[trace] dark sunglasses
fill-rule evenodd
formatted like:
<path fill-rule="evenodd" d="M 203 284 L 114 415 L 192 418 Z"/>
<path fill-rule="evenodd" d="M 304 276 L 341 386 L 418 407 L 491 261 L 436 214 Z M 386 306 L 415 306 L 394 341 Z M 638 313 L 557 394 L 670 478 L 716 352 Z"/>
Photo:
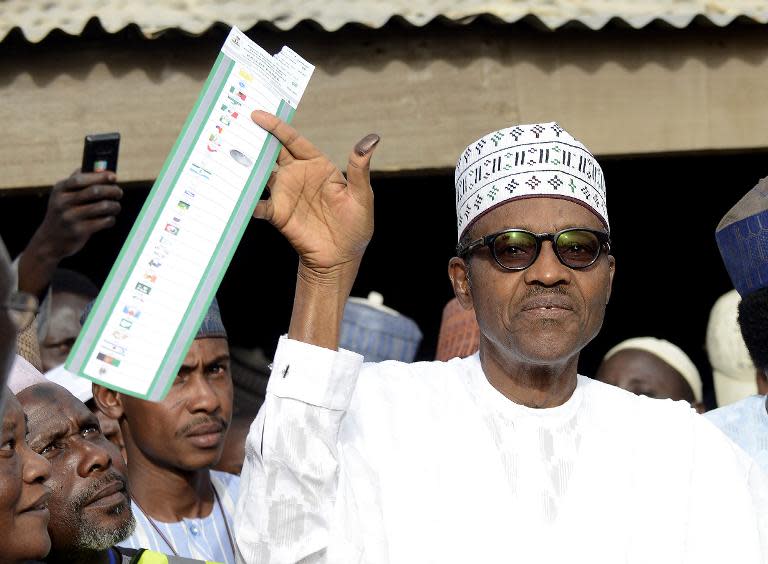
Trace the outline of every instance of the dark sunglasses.
<path fill-rule="evenodd" d="M 524 270 L 532 265 L 539 256 L 543 241 L 551 241 L 556 256 L 563 265 L 573 269 L 584 269 L 594 264 L 603 251 L 610 253 L 610 237 L 606 232 L 584 228 L 570 228 L 554 233 L 535 233 L 520 229 L 508 229 L 483 237 L 464 246 L 459 243 L 456 255 L 463 258 L 479 248 L 487 246 L 497 264 L 505 270 L 516 271 Z"/>

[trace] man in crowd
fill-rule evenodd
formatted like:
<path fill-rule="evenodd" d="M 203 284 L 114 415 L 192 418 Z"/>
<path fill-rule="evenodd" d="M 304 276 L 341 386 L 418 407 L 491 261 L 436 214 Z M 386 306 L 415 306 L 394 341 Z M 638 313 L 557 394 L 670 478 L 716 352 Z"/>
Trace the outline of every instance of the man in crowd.
<path fill-rule="evenodd" d="M 705 411 L 702 395 L 702 382 L 697 368 L 684 351 L 669 341 L 652 337 L 637 337 L 621 342 L 607 352 L 594 377 L 598 380 L 619 387 L 637 394 L 659 399 L 685 400 L 701 414 Z"/>
<path fill-rule="evenodd" d="M 228 341 L 217 304 L 214 300 L 166 398 L 160 402 L 143 401 L 94 384 L 95 400 L 102 411 L 120 422 L 128 458 L 128 475 L 137 527 L 133 535 L 124 542 L 124 546 L 148 548 L 181 556 L 228 563 L 234 563 L 233 516 L 240 477 L 210 470 L 221 456 L 232 411 L 232 382 L 230 374 Z"/>
<path fill-rule="evenodd" d="M 59 268 L 54 271 L 47 294 L 40 306 L 41 311 L 38 320 L 38 332 L 43 372 L 47 372 L 63 365 L 81 329 L 80 319 L 87 304 L 94 300 L 98 294 L 98 288 L 86 276 L 71 270 Z"/>
<path fill-rule="evenodd" d="M 707 355 L 710 362 L 717 405 L 723 407 L 756 394 L 765 395 L 768 389 L 765 385 L 758 387 L 762 380 L 755 381 L 756 370 L 746 346 L 738 320 L 738 309 L 741 298 L 736 290 L 732 289 L 721 296 L 712 307 L 707 325 L 706 340 Z"/>
<path fill-rule="evenodd" d="M 768 229 L 768 178 L 764 178 L 727 213 L 718 226 L 716 235 L 718 246 L 731 279 L 741 298 L 738 308 L 738 323 L 745 343 L 756 369 L 757 394 L 746 398 L 708 413 L 707 417 L 756 460 L 764 470 L 768 473 L 768 406 L 764 392 L 768 387 L 768 240 L 766 236 Z"/>
<path fill-rule="evenodd" d="M 62 387 L 54 383 L 46 382 L 30 386 L 16 393 L 29 420 L 29 444 L 32 449 L 46 458 L 51 464 L 51 475 L 46 484 L 54 491 L 49 506 L 51 518 L 48 528 L 52 544 L 47 562 L 110 562 L 110 552 L 117 554 L 113 548 L 130 535 L 135 526 L 128 492 L 125 465 L 117 449 L 102 434 L 96 416 L 80 401 Z"/>
<path fill-rule="evenodd" d="M 44 560 L 48 562 L 91 564 L 151 562 L 155 564 L 165 562 L 173 563 L 178 561 L 157 552 L 118 547 L 134 530 L 135 522 L 131 509 L 125 465 L 115 446 L 108 441 L 100 431 L 98 420 L 86 406 L 63 387 L 47 381 L 39 373 L 35 375 L 14 374 L 12 384 L 28 418 L 30 447 L 49 461 L 51 468 L 45 484 L 54 492 L 49 502 L 50 518 L 48 529 L 51 540 L 51 548 Z"/>
<path fill-rule="evenodd" d="M 600 330 L 614 275 L 602 172 L 590 152 L 555 123 L 515 126 L 486 135 L 462 152 L 455 172 L 459 247 L 448 268 L 454 291 L 463 307 L 474 308 L 481 334 L 479 355 L 447 362 L 365 364 L 357 354 L 337 350 L 342 312 L 373 229 L 373 195 L 369 181 L 369 160 L 378 136 L 364 137 L 350 156 L 346 178 L 308 141 L 275 116 L 255 111 L 252 119 L 283 142 L 277 170 L 269 182 L 271 198 L 258 204 L 255 215 L 276 225 L 300 255 L 296 294 L 288 335 L 278 345 L 265 403 L 249 435 L 237 516 L 237 538 L 241 559 L 250 562 L 685 562 L 763 562 L 766 525 L 755 497 L 765 490 L 765 477 L 719 432 L 683 403 L 653 400 L 577 375 L 578 353 Z M 399 251 L 430 253 L 435 241 Z"/>

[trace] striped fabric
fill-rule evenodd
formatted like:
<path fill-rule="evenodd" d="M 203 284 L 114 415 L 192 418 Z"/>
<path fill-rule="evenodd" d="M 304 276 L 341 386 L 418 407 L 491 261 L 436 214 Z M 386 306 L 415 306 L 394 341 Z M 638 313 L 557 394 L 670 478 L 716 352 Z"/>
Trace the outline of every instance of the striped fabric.
<path fill-rule="evenodd" d="M 132 506 L 137 525 L 134 534 L 119 544 L 124 547 L 135 548 L 145 548 L 169 554 L 175 550 L 179 556 L 229 564 L 235 564 L 235 559 L 224 521 L 225 517 L 234 535 L 234 512 L 238 494 L 240 480 L 239 476 L 211 470 L 211 480 L 220 498 L 222 507 L 216 504 L 210 515 L 201 519 L 187 519 L 174 523 L 167 523 L 153 520 L 173 546 L 169 547 L 152 525 L 148 518 L 134 502 Z"/>

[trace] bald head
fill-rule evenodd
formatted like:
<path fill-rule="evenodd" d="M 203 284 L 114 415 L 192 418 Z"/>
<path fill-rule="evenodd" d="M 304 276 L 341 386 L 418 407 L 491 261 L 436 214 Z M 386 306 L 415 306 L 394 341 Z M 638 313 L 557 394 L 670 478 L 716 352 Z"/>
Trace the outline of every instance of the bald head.
<path fill-rule="evenodd" d="M 643 350 L 630 348 L 621 350 L 602 362 L 596 374 L 596 379 L 616 386 L 637 394 L 662 399 L 685 400 L 693 405 L 696 401 L 691 387 L 681 373 L 656 355 Z"/>

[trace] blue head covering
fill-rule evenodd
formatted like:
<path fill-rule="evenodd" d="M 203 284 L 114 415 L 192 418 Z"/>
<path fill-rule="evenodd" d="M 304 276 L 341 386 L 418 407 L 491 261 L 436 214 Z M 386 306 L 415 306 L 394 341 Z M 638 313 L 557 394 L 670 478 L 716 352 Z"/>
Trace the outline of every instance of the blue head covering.
<path fill-rule="evenodd" d="M 197 333 L 195 339 L 210 338 L 222 338 L 227 339 L 227 334 L 222 320 L 219 306 L 215 297 L 214 297 Z"/>
<path fill-rule="evenodd" d="M 723 217 L 716 230 L 716 239 L 723 261 L 736 290 L 743 297 L 755 291 L 768 286 L 768 178 L 764 178 L 751 190 Z"/>
<path fill-rule="evenodd" d="M 366 362 L 378 362 L 386 360 L 398 360 L 404 362 L 413 362 L 423 335 L 414 321 L 383 305 L 383 297 L 376 292 L 371 292 L 367 300 L 359 298 L 349 298 L 345 306 L 340 335 L 340 347 L 363 355 Z"/>
<path fill-rule="evenodd" d="M 221 316 L 219 305 L 215 297 L 214 297 L 197 333 L 194 339 L 211 338 L 228 338 Z M 87 317 L 94 305 L 95 301 L 91 301 L 86 306 L 80 319 L 81 325 L 84 325 Z"/>

